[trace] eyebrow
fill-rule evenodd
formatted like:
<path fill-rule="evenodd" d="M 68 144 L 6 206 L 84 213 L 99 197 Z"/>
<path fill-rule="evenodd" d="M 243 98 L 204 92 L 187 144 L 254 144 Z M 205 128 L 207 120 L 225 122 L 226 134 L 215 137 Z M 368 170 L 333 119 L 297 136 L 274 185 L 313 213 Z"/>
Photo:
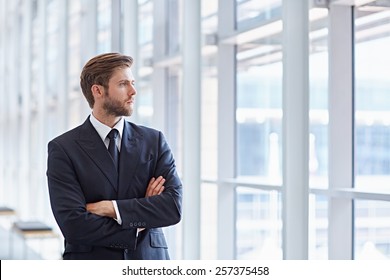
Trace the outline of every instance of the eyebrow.
<path fill-rule="evenodd" d="M 127 82 L 134 83 L 135 81 L 135 79 L 130 79 L 132 80 L 126 79 L 122 79 L 117 82 L 118 83 Z"/>

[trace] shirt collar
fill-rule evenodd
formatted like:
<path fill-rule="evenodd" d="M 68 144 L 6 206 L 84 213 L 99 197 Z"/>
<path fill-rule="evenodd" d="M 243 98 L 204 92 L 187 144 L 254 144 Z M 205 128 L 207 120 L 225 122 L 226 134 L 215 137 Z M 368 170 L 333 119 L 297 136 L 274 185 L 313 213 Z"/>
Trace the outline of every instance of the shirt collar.
<path fill-rule="evenodd" d="M 102 140 L 104 142 L 109 132 L 114 128 L 118 130 L 120 138 L 121 140 L 122 138 L 123 131 L 124 125 L 124 119 L 123 117 L 117 122 L 113 128 L 112 128 L 102 123 L 98 120 L 96 118 L 93 114 L 92 112 L 90 116 L 90 121 L 91 123 L 98 133 Z"/>

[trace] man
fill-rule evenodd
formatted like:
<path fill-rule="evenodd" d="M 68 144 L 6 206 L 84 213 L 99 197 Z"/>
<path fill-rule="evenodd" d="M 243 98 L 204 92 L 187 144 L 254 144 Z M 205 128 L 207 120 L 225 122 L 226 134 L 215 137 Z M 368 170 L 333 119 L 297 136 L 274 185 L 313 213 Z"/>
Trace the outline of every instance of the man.
<path fill-rule="evenodd" d="M 131 57 L 116 53 L 109 53 L 96 56 L 86 63 L 81 73 L 80 84 L 83 92 L 93 112 L 83 124 L 50 141 L 48 145 L 48 163 L 47 174 L 51 206 L 56 220 L 65 238 L 64 259 L 170 259 L 164 235 L 161 228 L 178 223 L 181 218 L 182 190 L 181 182 L 176 171 L 174 159 L 165 138 L 161 132 L 125 121 L 123 116 L 128 116 L 132 114 L 136 92 L 131 68 L 133 61 Z"/>

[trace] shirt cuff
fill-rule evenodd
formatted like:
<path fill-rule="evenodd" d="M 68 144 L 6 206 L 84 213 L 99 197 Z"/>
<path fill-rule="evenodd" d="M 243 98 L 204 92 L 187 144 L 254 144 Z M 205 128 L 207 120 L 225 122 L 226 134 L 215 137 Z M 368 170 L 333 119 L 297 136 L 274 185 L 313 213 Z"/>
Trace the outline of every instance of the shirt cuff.
<path fill-rule="evenodd" d="M 116 215 L 117 218 L 115 219 L 120 226 L 122 224 L 122 220 L 120 215 L 117 203 L 115 200 L 112 201 Z"/>

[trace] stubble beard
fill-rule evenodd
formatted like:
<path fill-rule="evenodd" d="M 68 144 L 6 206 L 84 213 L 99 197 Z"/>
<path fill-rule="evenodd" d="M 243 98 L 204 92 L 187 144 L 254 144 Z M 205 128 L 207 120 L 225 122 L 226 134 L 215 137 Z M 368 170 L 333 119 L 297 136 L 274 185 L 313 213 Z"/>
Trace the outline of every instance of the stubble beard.
<path fill-rule="evenodd" d="M 103 105 L 103 108 L 107 114 L 108 115 L 112 115 L 117 117 L 126 116 L 131 116 L 133 112 L 133 108 L 131 106 L 125 107 L 120 101 L 111 99 L 107 94 L 107 97 Z"/>

